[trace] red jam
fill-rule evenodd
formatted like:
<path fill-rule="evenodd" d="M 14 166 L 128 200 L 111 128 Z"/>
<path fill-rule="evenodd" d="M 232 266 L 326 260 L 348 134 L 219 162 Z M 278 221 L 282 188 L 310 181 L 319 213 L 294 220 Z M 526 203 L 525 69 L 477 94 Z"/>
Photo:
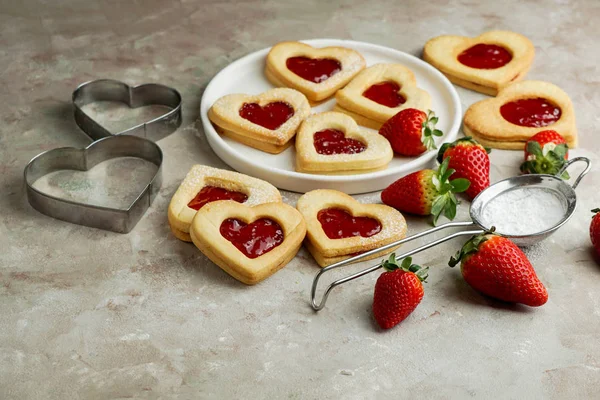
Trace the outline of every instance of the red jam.
<path fill-rule="evenodd" d="M 219 187 L 211 186 L 204 186 L 192 200 L 188 203 L 188 207 L 198 211 L 201 208 L 205 205 L 211 202 L 221 200 L 233 200 L 240 203 L 244 203 L 248 197 L 246 194 L 240 192 L 232 191 L 227 190 Z"/>
<path fill-rule="evenodd" d="M 320 83 L 326 80 L 335 74 L 341 71 L 342 67 L 340 62 L 334 59 L 313 59 L 306 57 L 300 56 L 298 57 L 292 57 L 287 59 L 286 64 L 287 68 L 294 73 L 304 79 L 316 83 Z"/>
<path fill-rule="evenodd" d="M 531 99 L 523 99 L 510 102 L 505 104 L 500 107 L 500 112 L 504 119 L 513 124 L 528 127 L 544 127 L 552 124 L 559 120 L 561 116 L 561 109 L 542 98 L 533 98 Z"/>
<path fill-rule="evenodd" d="M 249 224 L 247 224 L 237 219 L 230 218 L 222 222 L 220 229 L 221 235 L 230 242 L 247 257 L 253 259 L 269 252 L 282 243 L 284 239 L 284 234 L 280 225 L 276 222 L 270 219 L 264 218 L 259 219 Z"/>
<path fill-rule="evenodd" d="M 367 98 L 379 104 L 392 108 L 398 107 L 400 105 L 405 103 L 406 99 L 398 93 L 400 87 L 397 83 L 388 81 L 375 84 L 369 87 L 362 95 Z"/>
<path fill-rule="evenodd" d="M 457 58 L 459 62 L 471 68 L 484 69 L 495 69 L 504 66 L 512 60 L 512 55 L 509 51 L 499 45 L 479 43 L 469 48 L 460 53 Z"/>
<path fill-rule="evenodd" d="M 365 151 L 367 146 L 361 141 L 345 137 L 344 132 L 333 129 L 327 129 L 314 133 L 314 145 L 318 154 L 328 155 L 343 154 L 356 154 Z"/>
<path fill-rule="evenodd" d="M 285 102 L 274 102 L 268 104 L 263 107 L 256 103 L 244 103 L 239 111 L 239 115 L 243 118 L 263 127 L 272 130 L 276 130 L 295 114 L 292 106 Z"/>
<path fill-rule="evenodd" d="M 373 218 L 367 217 L 355 217 L 344 210 L 333 208 L 329 208 L 318 211 L 317 218 L 329 239 L 340 239 L 358 236 L 365 237 L 371 237 L 381 231 L 381 225 L 379 221 Z"/>

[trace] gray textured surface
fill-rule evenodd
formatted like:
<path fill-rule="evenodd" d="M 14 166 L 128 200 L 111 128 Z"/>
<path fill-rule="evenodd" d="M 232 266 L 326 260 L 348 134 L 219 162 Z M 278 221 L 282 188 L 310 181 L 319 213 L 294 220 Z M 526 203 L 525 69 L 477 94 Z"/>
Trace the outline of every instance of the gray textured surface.
<path fill-rule="evenodd" d="M 595 1 L 460 1 L 449 7 L 442 1 L 323 2 L 225 1 L 29 1 L 2 2 L 0 7 L 0 182 L 4 192 L 0 199 L 0 399 L 134 398 L 400 398 L 404 397 L 445 398 L 567 399 L 600 397 L 600 267 L 594 260 L 588 239 L 589 210 L 600 203 L 600 169 L 598 132 L 600 100 L 599 3 Z M 596 166 L 578 190 L 581 204 L 573 220 L 556 235 L 528 252 L 551 297 L 541 309 L 506 306 L 483 298 L 462 282 L 459 271 L 445 267 L 447 259 L 461 243 L 453 242 L 417 257 L 419 262 L 432 267 L 424 301 L 403 325 L 381 333 L 373 323 L 370 311 L 374 275 L 336 290 L 325 310 L 315 315 L 308 305 L 309 285 L 317 268 L 304 250 L 283 270 L 256 287 L 246 287 L 230 278 L 191 245 L 173 239 L 166 222 L 166 207 L 179 182 L 194 162 L 224 167 L 208 147 L 202 133 L 195 125 L 201 92 L 212 76 L 235 58 L 285 39 L 332 37 L 367 41 L 418 54 L 426 39 L 441 34 L 475 35 L 488 29 L 511 29 L 529 36 L 536 46 L 536 61 L 528 77 L 554 82 L 567 91 L 575 103 L 581 146 L 571 154 L 591 157 Z M 79 82 L 102 77 L 121 79 L 132 84 L 155 80 L 176 87 L 184 97 L 184 125 L 159 143 L 165 153 L 163 189 L 144 218 L 130 235 L 122 235 L 63 223 L 37 213 L 25 201 L 21 172 L 27 161 L 41 151 L 59 146 L 81 146 L 88 143 L 72 121 L 69 95 Z M 521 153 L 493 151 L 492 180 L 516 174 Z M 458 88 L 464 107 L 484 96 Z M 411 233 L 427 227 L 421 219 L 408 218 Z M 364 202 L 378 201 L 378 194 L 358 196 Z M 285 193 L 285 200 L 293 205 L 298 195 Z M 121 175 L 118 162 L 105 170 Z M 137 117 L 118 113 L 116 119 Z M 75 193 L 82 187 L 66 187 Z M 464 206 L 459 218 L 467 218 Z"/>

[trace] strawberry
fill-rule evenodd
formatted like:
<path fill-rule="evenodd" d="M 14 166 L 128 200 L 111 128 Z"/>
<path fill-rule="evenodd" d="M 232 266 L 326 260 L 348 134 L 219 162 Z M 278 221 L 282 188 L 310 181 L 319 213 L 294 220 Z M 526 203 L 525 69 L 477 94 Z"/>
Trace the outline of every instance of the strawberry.
<path fill-rule="evenodd" d="M 409 156 L 416 156 L 421 154 L 428 150 L 435 149 L 434 136 L 442 136 L 443 132 L 434 128 L 438 120 L 433 111 L 429 110 L 427 114 L 420 110 L 412 108 L 407 108 L 399 112 L 383 124 L 379 131 L 382 136 L 386 137 L 390 143 L 393 150 L 400 155 Z"/>
<path fill-rule="evenodd" d="M 397 180 L 385 189 L 381 194 L 382 202 L 404 212 L 419 215 L 433 215 L 434 226 L 442 212 L 451 221 L 456 215 L 456 209 L 458 202 L 454 194 L 465 191 L 469 188 L 470 183 L 467 179 L 461 178 L 449 181 L 449 177 L 455 173 L 455 169 L 448 169 L 451 157 L 447 157 L 442 163 L 437 171 L 428 169 L 415 172 Z"/>
<path fill-rule="evenodd" d="M 534 269 L 524 253 L 509 239 L 488 232 L 473 237 L 463 245 L 462 249 L 448 262 L 452 268 L 461 261 L 461 270 L 463 277 L 468 284 L 476 290 L 490 297 L 503 301 L 523 304 L 534 307 L 544 305 L 548 298 L 547 290 L 539 280 Z"/>
<path fill-rule="evenodd" d="M 564 166 L 568 156 L 568 146 L 562 136 L 557 132 L 553 130 L 546 130 L 538 133 L 532 137 L 526 142 L 525 149 L 525 160 L 519 169 L 524 173 L 541 174 L 548 174 L 555 175 Z M 569 179 L 569 174 L 565 171 L 562 175 L 562 179 Z"/>
<path fill-rule="evenodd" d="M 596 252 L 600 257 L 600 208 L 598 208 L 591 211 L 594 213 L 590 227 L 590 236 L 592 244 L 594 247 Z"/>
<path fill-rule="evenodd" d="M 451 157 L 449 167 L 457 171 L 450 177 L 455 178 L 464 178 L 470 181 L 471 185 L 466 192 L 467 196 L 471 199 L 475 198 L 478 194 L 490 185 L 490 160 L 488 154 L 491 150 L 485 148 L 471 137 L 464 137 L 452 143 L 444 143 L 439 150 L 437 159 L 440 163 L 446 158 Z"/>
<path fill-rule="evenodd" d="M 384 329 L 388 329 L 393 327 L 408 317 L 414 310 L 422 300 L 424 293 L 422 282 L 426 281 L 428 269 L 412 264 L 412 258 L 405 258 L 400 265 L 395 257 L 395 254 L 391 254 L 388 260 L 383 260 L 382 265 L 386 271 L 381 274 L 375 284 L 373 304 L 373 312 L 375 319 L 380 327 Z"/>

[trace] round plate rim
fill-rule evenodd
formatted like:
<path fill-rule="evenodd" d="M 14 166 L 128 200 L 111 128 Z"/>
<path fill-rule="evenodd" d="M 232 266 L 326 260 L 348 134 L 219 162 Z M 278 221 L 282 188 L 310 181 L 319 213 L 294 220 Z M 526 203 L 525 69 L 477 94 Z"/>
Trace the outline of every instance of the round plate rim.
<path fill-rule="evenodd" d="M 242 156 L 227 144 L 216 131 L 208 118 L 208 107 L 206 96 L 213 90 L 213 86 L 218 78 L 250 58 L 265 57 L 271 46 L 248 54 L 232 62 L 222 69 L 214 76 L 206 87 L 201 99 L 200 110 L 200 115 L 205 134 L 210 146 L 224 162 L 233 167 L 230 163 L 230 158 L 245 164 L 250 164 L 266 176 L 276 174 L 284 178 L 292 178 L 296 181 L 300 180 L 306 182 L 317 181 L 325 184 L 346 183 L 357 183 L 357 181 L 368 181 L 387 178 L 391 175 L 413 170 L 417 165 L 425 165 L 433 159 L 437 153 L 435 149 L 425 153 L 418 157 L 398 167 L 362 174 L 340 175 L 324 175 L 303 173 L 276 168 L 271 168 L 249 161 L 247 157 Z M 445 135 L 445 141 L 451 142 L 456 139 L 462 120 L 462 107 L 457 91 L 449 80 L 438 70 L 426 62 L 411 54 L 385 46 L 366 42 L 341 39 L 318 38 L 319 39 L 298 40 L 316 47 L 353 45 L 369 47 L 381 52 L 410 58 L 438 79 L 450 95 L 455 111 L 450 129 Z M 226 157 L 220 155 L 221 150 L 225 153 Z"/>

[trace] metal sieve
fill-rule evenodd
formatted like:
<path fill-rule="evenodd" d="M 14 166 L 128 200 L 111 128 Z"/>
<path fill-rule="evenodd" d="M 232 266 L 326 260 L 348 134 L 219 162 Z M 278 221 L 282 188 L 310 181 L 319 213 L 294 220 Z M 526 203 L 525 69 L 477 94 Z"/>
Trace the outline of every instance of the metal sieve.
<path fill-rule="evenodd" d="M 591 168 L 591 161 L 585 157 L 578 157 L 568 161 L 556 175 L 536 174 L 516 176 L 498 182 L 490 186 L 480 193 L 472 202 L 470 209 L 471 221 L 457 222 L 450 222 L 416 234 L 378 248 L 373 249 L 350 258 L 328 266 L 319 271 L 313 280 L 311 291 L 311 307 L 316 311 L 323 309 L 330 293 L 334 287 L 353 280 L 381 268 L 381 263 L 332 282 L 326 289 L 320 303 L 316 303 L 316 293 L 321 276 L 330 271 L 350 264 L 377 253 L 448 228 L 460 227 L 469 229 L 451 234 L 426 244 L 397 256 L 398 260 L 414 255 L 442 243 L 460 236 L 477 235 L 491 230 L 493 226 L 486 226 L 483 222 L 483 213 L 492 200 L 508 192 L 519 188 L 528 189 L 542 189 L 552 192 L 560 201 L 563 207 L 564 214 L 561 220 L 553 226 L 540 232 L 524 235 L 513 235 L 496 233 L 510 239 L 519 246 L 526 247 L 545 239 L 569 221 L 576 208 L 576 194 L 575 189 Z M 576 162 L 583 162 L 587 165 L 579 175 L 572 185 L 561 178 L 566 169 Z"/>

